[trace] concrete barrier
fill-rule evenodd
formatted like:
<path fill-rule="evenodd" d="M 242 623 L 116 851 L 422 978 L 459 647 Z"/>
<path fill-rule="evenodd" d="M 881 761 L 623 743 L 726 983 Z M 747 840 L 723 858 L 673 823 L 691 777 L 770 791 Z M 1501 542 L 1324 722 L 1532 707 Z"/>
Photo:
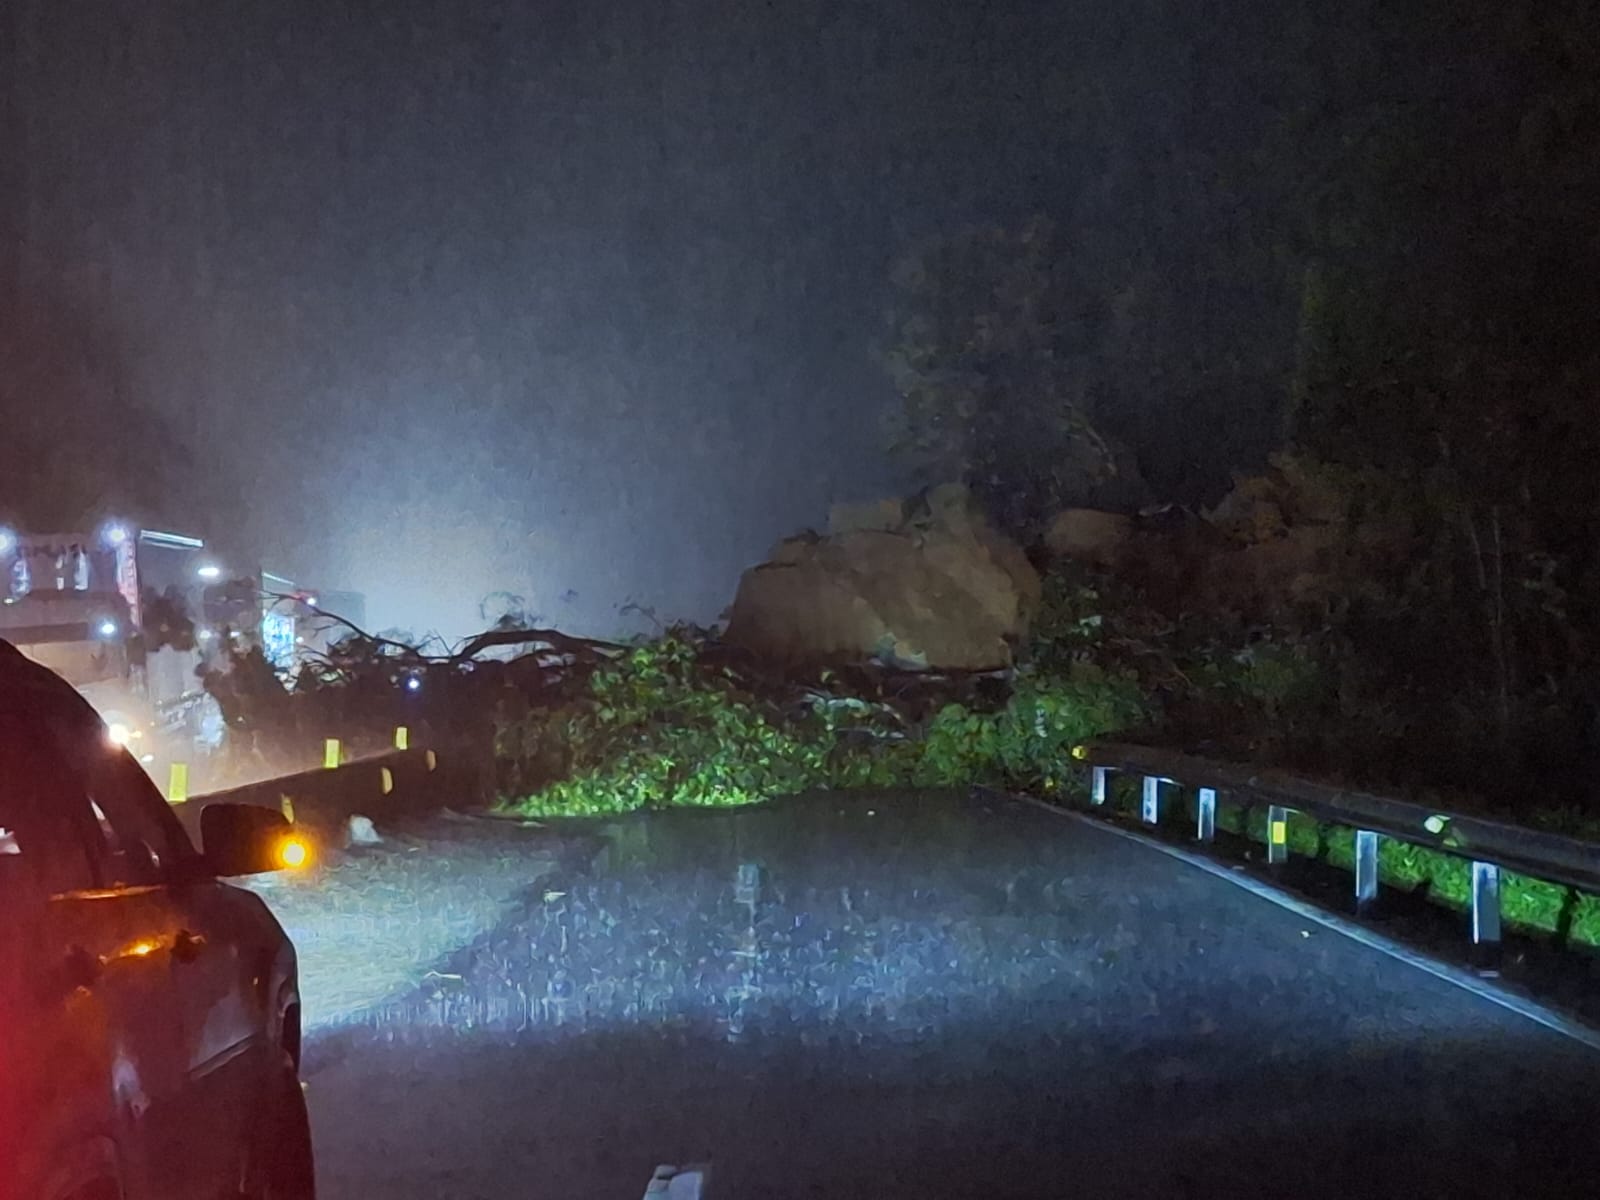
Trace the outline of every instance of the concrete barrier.
<path fill-rule="evenodd" d="M 193 797 L 172 807 L 198 846 L 201 813 L 208 804 L 223 802 L 276 808 L 322 841 L 341 840 L 350 817 L 360 814 L 381 825 L 396 818 L 423 815 L 446 807 L 469 808 L 488 802 L 492 780 L 492 761 L 488 746 L 460 744 L 440 749 L 424 748 L 400 750 L 330 768 L 321 768 Z"/>

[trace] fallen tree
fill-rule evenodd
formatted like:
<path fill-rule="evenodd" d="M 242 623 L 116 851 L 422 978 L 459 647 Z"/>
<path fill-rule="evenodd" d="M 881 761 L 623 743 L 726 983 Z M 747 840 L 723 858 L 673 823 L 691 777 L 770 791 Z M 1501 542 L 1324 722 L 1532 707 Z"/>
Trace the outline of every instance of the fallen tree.
<path fill-rule="evenodd" d="M 959 786 L 984 781 L 1053 792 L 1062 786 L 1071 747 L 1084 739 L 1143 724 L 1149 718 L 1135 679 L 1080 661 L 1050 673 L 930 676 L 875 667 L 783 674 L 770 664 L 736 666 L 739 652 L 701 633 L 679 629 L 637 647 L 591 674 L 584 689 L 557 708 L 529 710 L 520 720 L 500 722 L 495 746 L 505 782 L 504 807 L 530 816 L 593 815 L 651 808 L 740 805 L 812 789 L 869 786 Z"/>

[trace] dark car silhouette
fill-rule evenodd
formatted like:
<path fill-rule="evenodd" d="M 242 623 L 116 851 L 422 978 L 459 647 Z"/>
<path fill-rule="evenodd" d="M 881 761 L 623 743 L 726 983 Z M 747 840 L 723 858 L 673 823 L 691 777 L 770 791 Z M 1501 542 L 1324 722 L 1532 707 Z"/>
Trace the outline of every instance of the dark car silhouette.
<path fill-rule="evenodd" d="M 220 880 L 293 863 L 302 856 L 291 827 L 276 810 L 217 804 L 202 811 L 202 855 L 136 761 L 109 741 L 99 716 L 71 687 L 0 640 L 0 1200 L 309 1200 L 314 1193 L 309 1132 L 298 1074 L 300 1011 L 295 953 L 289 939 L 258 897 Z"/>

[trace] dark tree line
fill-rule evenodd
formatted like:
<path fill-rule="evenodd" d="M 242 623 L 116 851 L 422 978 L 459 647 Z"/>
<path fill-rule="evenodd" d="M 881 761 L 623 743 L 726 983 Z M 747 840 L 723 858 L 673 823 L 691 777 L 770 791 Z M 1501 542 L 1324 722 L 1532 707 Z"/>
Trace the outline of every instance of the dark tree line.
<path fill-rule="evenodd" d="M 1395 737 L 1466 765 L 1489 757 L 1513 780 L 1526 768 L 1578 777 L 1600 746 L 1600 492 L 1593 465 L 1600 450 L 1600 12 L 1585 2 L 1490 4 L 1281 6 L 1276 36 L 1240 39 L 1230 62 L 1218 6 L 1151 2 L 1104 15 L 1127 54 L 1079 61 L 1082 134 L 1101 170 L 1033 223 L 962 233 L 921 248 L 902 264 L 890 362 L 903 402 L 902 442 L 940 474 L 961 473 L 1024 535 L 1065 504 L 1132 508 L 1149 500 L 1213 503 L 1233 472 L 1258 470 L 1268 450 L 1286 450 L 1343 471 L 1354 519 L 1402 516 L 1410 541 L 1404 570 L 1356 582 L 1337 613 L 1308 613 L 1297 635 L 1335 637 L 1360 682 L 1329 702 L 1348 722 L 1399 709 Z M 1188 49 L 1166 65 L 1169 96 L 1149 99 L 1149 54 L 1183 44 L 1139 31 L 1187 28 Z"/>

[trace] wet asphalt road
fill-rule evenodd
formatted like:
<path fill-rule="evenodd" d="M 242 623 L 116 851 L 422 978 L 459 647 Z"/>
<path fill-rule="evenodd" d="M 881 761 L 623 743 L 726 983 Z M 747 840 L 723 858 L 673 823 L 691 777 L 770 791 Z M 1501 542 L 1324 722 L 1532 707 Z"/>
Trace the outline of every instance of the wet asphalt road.
<path fill-rule="evenodd" d="M 1596 1136 L 1600 1056 L 1487 1002 L 1117 835 L 1012 802 L 920 795 L 816 797 L 741 812 L 656 815 L 607 828 L 608 846 L 592 858 L 573 841 L 516 835 L 550 866 L 511 917 L 440 964 L 420 987 L 353 1024 L 312 1033 L 306 1064 L 324 1200 L 418 1200 L 637 1197 L 656 1162 L 713 1160 L 716 1197 L 906 1197 L 1591 1195 L 1600 1190 Z M 760 864 L 754 892 L 739 892 L 739 864 Z"/>

